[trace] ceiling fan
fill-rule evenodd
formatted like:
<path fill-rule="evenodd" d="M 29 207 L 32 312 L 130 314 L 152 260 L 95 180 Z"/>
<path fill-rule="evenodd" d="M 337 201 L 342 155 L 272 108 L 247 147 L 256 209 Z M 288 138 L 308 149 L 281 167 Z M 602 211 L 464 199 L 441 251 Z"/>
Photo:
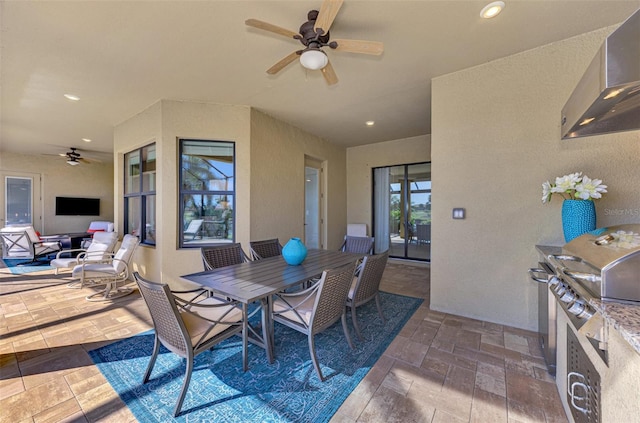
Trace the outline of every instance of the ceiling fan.
<path fill-rule="evenodd" d="M 339 39 L 331 40 L 329 30 L 344 0 L 323 0 L 320 10 L 310 10 L 307 15 L 308 20 L 301 25 L 298 33 L 255 19 L 249 19 L 245 21 L 246 25 L 271 32 L 300 41 L 305 48 L 291 53 L 267 70 L 267 74 L 275 74 L 294 61 L 299 57 L 302 66 L 310 70 L 321 70 L 327 84 L 332 85 L 338 82 L 337 76 L 326 54 L 322 48 L 327 47 L 339 51 L 375 55 L 381 55 L 383 51 L 383 43 L 374 41 Z"/>
<path fill-rule="evenodd" d="M 79 149 L 70 146 L 70 151 L 64 153 L 60 153 L 59 156 L 67 158 L 67 164 L 74 166 L 80 164 L 81 162 L 84 163 L 98 162 L 98 160 L 81 157 L 81 154 L 75 151 Z"/>

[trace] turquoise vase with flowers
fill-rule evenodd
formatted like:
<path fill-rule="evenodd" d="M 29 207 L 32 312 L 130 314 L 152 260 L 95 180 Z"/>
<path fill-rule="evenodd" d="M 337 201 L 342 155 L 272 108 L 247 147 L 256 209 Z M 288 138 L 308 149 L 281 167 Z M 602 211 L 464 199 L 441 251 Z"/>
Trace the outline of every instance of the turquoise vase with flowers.
<path fill-rule="evenodd" d="M 558 194 L 564 198 L 562 209 L 562 224 L 565 241 L 568 242 L 577 237 L 596 229 L 596 212 L 594 200 L 601 198 L 603 193 L 607 192 L 607 186 L 602 184 L 602 180 L 590 178 L 580 172 L 556 178 L 554 185 L 548 181 L 542 184 L 543 190 L 542 202 L 545 203 L 549 202 L 553 194 Z"/>
<path fill-rule="evenodd" d="M 568 242 L 577 237 L 591 231 L 595 230 L 596 226 L 596 211 L 594 202 L 586 200 L 572 200 L 568 199 L 563 201 L 562 210 L 562 222 L 565 241 Z"/>

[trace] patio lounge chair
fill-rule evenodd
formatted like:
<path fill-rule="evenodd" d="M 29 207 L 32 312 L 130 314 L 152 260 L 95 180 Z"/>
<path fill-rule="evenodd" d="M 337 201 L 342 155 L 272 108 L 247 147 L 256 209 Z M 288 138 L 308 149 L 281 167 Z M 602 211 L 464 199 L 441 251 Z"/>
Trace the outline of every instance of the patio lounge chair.
<path fill-rule="evenodd" d="M 189 235 L 191 238 L 191 240 L 195 240 L 195 239 L 198 235 L 202 236 L 201 231 L 202 231 L 203 219 L 192 219 L 187 228 L 186 228 L 183 233 L 185 240 Z"/>
<path fill-rule="evenodd" d="M 14 259 L 27 259 L 18 265 L 24 265 L 33 264 L 31 265 L 43 264 L 45 263 L 39 259 L 60 251 L 62 247 L 60 241 L 42 241 L 35 231 L 33 226 L 13 226 L 0 229 L 0 237 L 2 241 L 3 258 Z"/>
<path fill-rule="evenodd" d="M 129 265 L 139 241 L 137 237 L 129 234 L 125 235 L 117 252 L 111 257 L 100 262 L 90 261 L 85 261 L 75 266 L 72 271 L 72 277 L 80 279 L 80 287 L 105 285 L 105 289 L 101 291 L 86 297 L 87 301 L 97 301 L 110 300 L 130 294 L 133 290 L 128 287 L 118 287 L 118 284 L 125 283 L 128 279 L 130 274 Z"/>
<path fill-rule="evenodd" d="M 59 269 L 72 268 L 81 263 L 87 261 L 98 261 L 106 259 L 113 251 L 118 240 L 118 236 L 116 232 L 95 232 L 87 248 L 81 249 L 72 249 L 62 250 L 58 252 L 55 259 L 51 261 L 50 265 L 54 267 L 56 276 L 59 272 Z M 73 253 L 79 253 L 74 257 L 61 257 L 64 255 L 69 255 Z"/>

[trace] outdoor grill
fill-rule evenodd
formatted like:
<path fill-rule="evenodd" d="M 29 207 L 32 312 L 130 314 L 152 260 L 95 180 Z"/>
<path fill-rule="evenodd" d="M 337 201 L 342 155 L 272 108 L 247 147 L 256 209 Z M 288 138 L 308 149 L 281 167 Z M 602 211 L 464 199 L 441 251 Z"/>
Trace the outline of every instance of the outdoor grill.
<path fill-rule="evenodd" d="M 618 302 L 640 305 L 640 224 L 627 224 L 604 228 L 579 236 L 561 247 L 537 246 L 542 258 L 539 268 L 530 269 L 531 277 L 539 283 L 539 322 L 540 340 L 550 373 L 556 374 L 556 351 L 566 351 L 567 356 L 565 373 L 566 381 L 558 384 L 566 389 L 566 398 L 562 400 L 567 406 L 575 423 L 599 423 L 601 398 L 600 375 L 596 369 L 599 365 L 594 365 L 581 345 L 591 345 L 606 367 L 608 360 L 607 342 L 604 335 L 604 318 L 596 309 L 597 303 Z M 566 339 L 557 338 L 559 321 L 556 312 L 556 304 L 564 311 L 572 330 L 566 329 Z"/>

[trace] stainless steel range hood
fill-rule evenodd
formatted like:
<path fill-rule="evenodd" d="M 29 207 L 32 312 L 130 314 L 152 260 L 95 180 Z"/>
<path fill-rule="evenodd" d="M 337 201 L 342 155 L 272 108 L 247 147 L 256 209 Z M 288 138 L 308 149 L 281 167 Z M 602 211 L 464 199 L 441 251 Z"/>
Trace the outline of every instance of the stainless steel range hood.
<path fill-rule="evenodd" d="M 640 8 L 606 39 L 562 110 L 561 139 L 565 139 L 640 129 Z"/>

